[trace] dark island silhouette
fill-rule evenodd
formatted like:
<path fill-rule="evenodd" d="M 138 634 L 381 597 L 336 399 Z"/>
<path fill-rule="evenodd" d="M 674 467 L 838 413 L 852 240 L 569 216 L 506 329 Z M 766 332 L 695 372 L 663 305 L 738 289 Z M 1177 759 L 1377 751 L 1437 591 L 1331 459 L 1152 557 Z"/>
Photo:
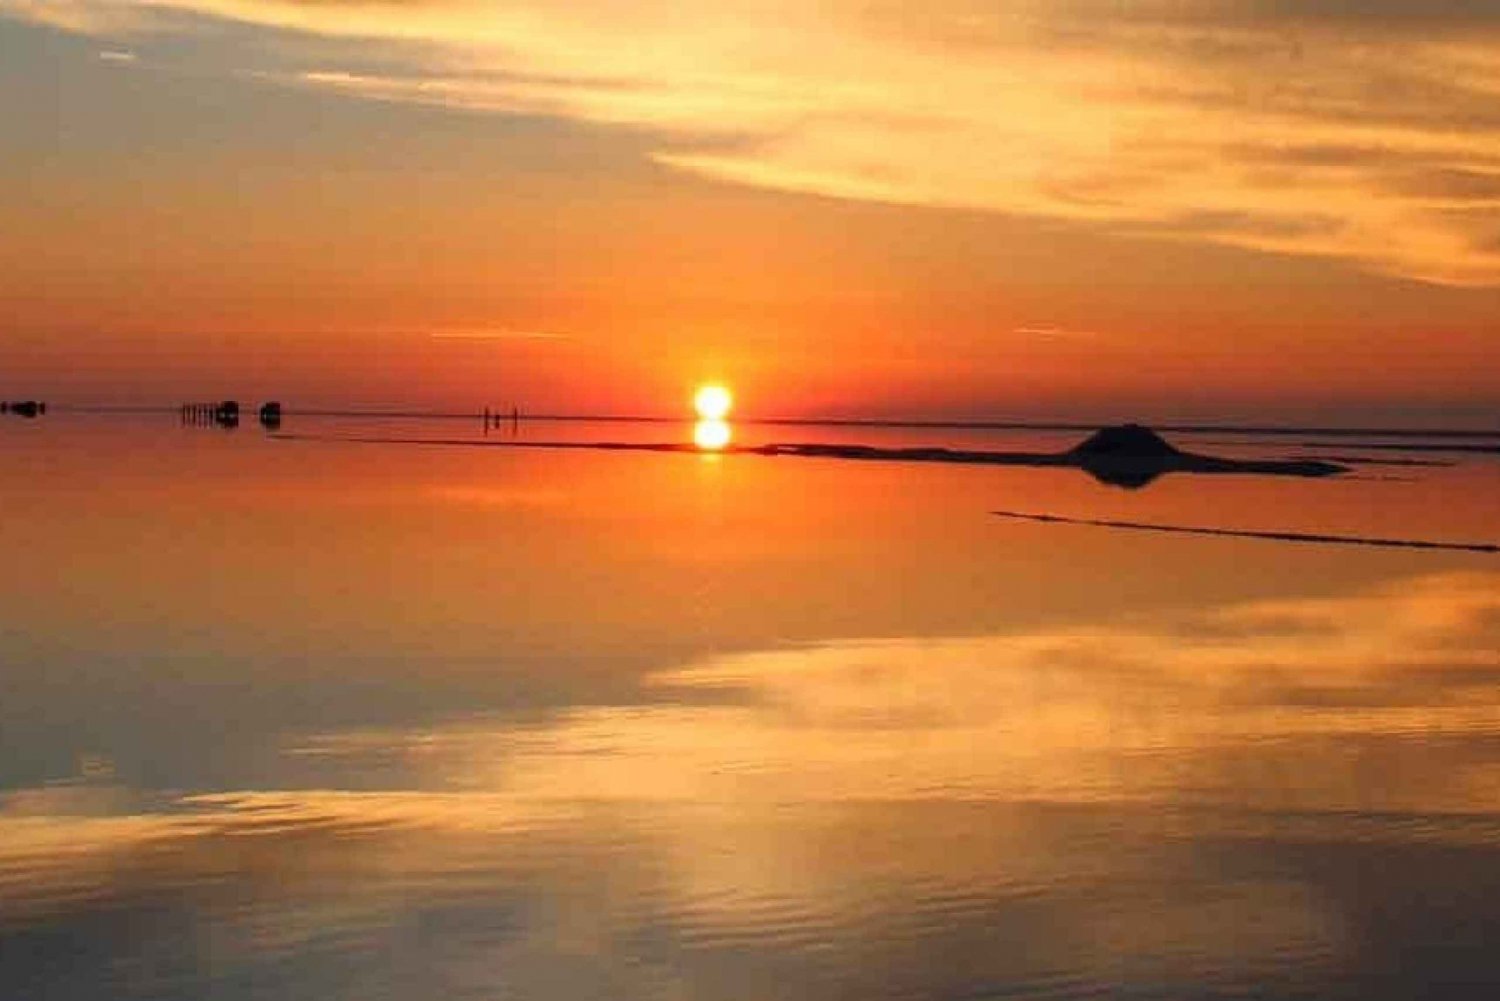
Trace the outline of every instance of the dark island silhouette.
<path fill-rule="evenodd" d="M 1271 475 L 1321 478 L 1347 472 L 1348 467 L 1330 462 L 1306 459 L 1265 460 L 1228 458 L 1194 453 L 1176 448 L 1151 429 L 1134 423 L 1100 429 L 1072 449 L 1062 452 L 1025 452 L 955 449 L 943 447 L 894 447 L 833 443 L 778 443 L 750 446 L 725 446 L 712 454 L 810 457 L 844 460 L 1074 468 L 1082 469 L 1102 482 L 1130 489 L 1143 487 L 1166 473 Z M 376 437 L 355 437 L 339 439 L 369 443 L 440 445 L 467 447 L 523 448 L 685 453 L 703 453 L 696 444 L 679 442 L 538 441 Z M 287 439 L 318 437 L 309 435 L 277 435 Z"/>
<path fill-rule="evenodd" d="M 1248 460 L 1205 455 L 1178 449 L 1148 427 L 1133 423 L 1102 428 L 1068 451 L 1057 453 L 1038 453 L 962 450 L 934 447 L 902 448 L 831 444 L 784 444 L 742 450 L 764 454 L 813 456 L 849 459 L 1080 468 L 1103 483 L 1130 489 L 1143 487 L 1169 472 L 1208 474 L 1250 474 L 1313 477 L 1334 475 L 1348 471 L 1346 466 L 1318 460 Z"/>

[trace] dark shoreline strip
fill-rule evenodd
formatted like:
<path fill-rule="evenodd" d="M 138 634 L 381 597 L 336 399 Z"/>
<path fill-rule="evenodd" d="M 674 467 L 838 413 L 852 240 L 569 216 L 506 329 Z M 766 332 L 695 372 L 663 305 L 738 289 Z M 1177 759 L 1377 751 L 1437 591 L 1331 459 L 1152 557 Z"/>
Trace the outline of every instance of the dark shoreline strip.
<path fill-rule="evenodd" d="M 1312 543 L 1484 553 L 1500 553 L 1500 544 L 1478 543 L 1455 543 L 1420 540 L 1390 539 L 1278 531 L 1262 531 L 1171 525 L 1112 520 L 1079 518 L 1056 515 L 996 510 L 990 514 L 1001 517 L 1042 523 L 1074 525 L 1167 533 L 1246 538 L 1305 543 Z"/>
<path fill-rule="evenodd" d="M 1359 442 L 1326 442 L 1308 441 L 1300 443 L 1300 447 L 1313 449 L 1336 448 L 1355 448 L 1369 450 L 1412 452 L 1428 452 L 1500 455 L 1500 444 L 1435 443 Z"/>
<path fill-rule="evenodd" d="M 405 438 L 374 436 L 326 436 L 314 434 L 275 433 L 271 437 L 282 440 L 320 440 L 364 443 L 491 448 L 581 449 L 623 452 L 642 452 L 816 458 L 840 460 L 1062 468 L 1079 469 L 1108 482 L 1138 486 L 1167 473 L 1210 474 L 1244 474 L 1318 477 L 1346 473 L 1348 468 L 1319 460 L 1239 460 L 1172 450 L 1164 454 L 1140 456 L 1090 453 L 1080 450 L 1041 453 L 953 449 L 939 446 L 889 447 L 853 444 L 811 443 L 772 443 L 760 445 L 732 445 L 709 451 L 687 442 L 533 441 L 481 439 Z"/>
<path fill-rule="evenodd" d="M 1316 460 L 1357 466 L 1366 465 L 1444 468 L 1451 468 L 1459 464 L 1455 461 L 1435 459 L 1412 459 L 1375 457 L 1356 455 L 1336 455 L 1319 455 L 1311 458 Z"/>
<path fill-rule="evenodd" d="M 275 440 L 298 441 L 339 442 L 359 444 L 383 444 L 496 449 L 531 449 L 659 452 L 693 454 L 729 454 L 751 452 L 755 450 L 733 446 L 712 452 L 707 452 L 693 444 L 678 442 L 582 442 L 578 441 L 458 439 L 328 435 L 303 433 L 277 432 L 266 436 Z"/>

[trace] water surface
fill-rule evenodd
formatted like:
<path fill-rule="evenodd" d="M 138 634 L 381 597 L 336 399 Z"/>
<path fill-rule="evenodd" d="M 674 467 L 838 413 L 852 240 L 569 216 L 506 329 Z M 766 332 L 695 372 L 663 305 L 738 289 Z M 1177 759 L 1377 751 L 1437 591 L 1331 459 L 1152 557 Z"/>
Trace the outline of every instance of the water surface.
<path fill-rule="evenodd" d="M 1500 712 L 1500 565 L 1494 556 L 1158 535 L 995 519 L 991 509 L 1020 509 L 1084 518 L 1464 542 L 1500 541 L 1500 459 L 1464 454 L 1448 465 L 1364 464 L 1332 481 L 1170 475 L 1137 492 L 1099 484 L 1077 470 L 850 463 L 835 460 L 355 443 L 370 421 L 289 419 L 309 441 L 178 426 L 172 418 L 65 415 L 0 422 L 0 555 L 0 998 L 273 998 L 1492 997 L 1500 976 Z M 1043 449 L 1069 445 L 1072 435 L 957 430 L 736 428 L 737 438 Z M 652 440 L 690 428 L 522 425 L 526 440 Z M 391 419 L 379 437 L 501 439 L 512 431 Z M 1285 439 L 1202 437 L 1183 445 L 1232 455 L 1299 455 Z"/>

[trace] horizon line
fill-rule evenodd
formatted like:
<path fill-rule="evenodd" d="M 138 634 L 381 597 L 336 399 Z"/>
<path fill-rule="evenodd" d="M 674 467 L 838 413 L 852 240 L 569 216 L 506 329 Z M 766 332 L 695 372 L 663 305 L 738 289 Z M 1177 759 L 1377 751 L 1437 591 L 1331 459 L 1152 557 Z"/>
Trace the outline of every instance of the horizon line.
<path fill-rule="evenodd" d="M 1343 436 L 1429 437 L 1463 439 L 1500 439 L 1500 425 L 1490 429 L 1335 425 L 1191 420 L 1154 420 L 1137 418 L 1090 421 L 1071 419 L 876 417 L 827 416 L 823 417 L 769 417 L 731 417 L 728 423 L 749 426 L 790 426 L 920 428 L 961 430 L 1092 431 L 1111 424 L 1140 423 L 1159 431 L 1183 434 L 1228 433 L 1274 436 L 1308 434 Z M 495 409 L 461 410 L 418 408 L 315 407 L 282 409 L 283 416 L 457 420 L 481 420 L 487 415 L 501 422 L 511 419 L 512 411 Z M 674 416 L 606 413 L 518 412 L 519 421 L 675 424 L 693 423 L 698 419 L 688 413 Z M 182 404 L 78 404 L 56 403 L 49 405 L 54 412 L 166 414 L 180 411 Z"/>

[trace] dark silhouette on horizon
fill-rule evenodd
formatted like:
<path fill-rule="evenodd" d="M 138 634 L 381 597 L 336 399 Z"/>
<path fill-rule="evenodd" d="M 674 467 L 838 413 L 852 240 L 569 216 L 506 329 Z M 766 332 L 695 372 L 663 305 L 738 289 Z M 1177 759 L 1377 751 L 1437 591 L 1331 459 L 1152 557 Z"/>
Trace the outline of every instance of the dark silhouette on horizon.
<path fill-rule="evenodd" d="M 509 425 L 510 434 L 514 437 L 519 435 L 521 416 L 521 412 L 518 405 L 513 404 L 508 412 L 497 409 L 485 408 L 482 415 L 484 435 L 488 436 L 492 428 L 499 429 L 504 423 Z"/>
<path fill-rule="evenodd" d="M 827 443 L 777 443 L 762 445 L 728 445 L 712 454 L 809 457 L 851 460 L 1078 468 L 1103 482 L 1132 489 L 1143 487 L 1168 472 L 1326 477 L 1348 472 L 1348 466 L 1310 459 L 1246 460 L 1196 454 L 1177 449 L 1148 428 L 1130 424 L 1101 429 L 1073 449 L 1058 453 L 1013 452 L 954 449 L 934 446 L 898 447 Z M 377 444 L 416 444 L 467 447 L 494 447 L 685 453 L 702 454 L 704 450 L 690 442 L 519 441 L 356 436 L 340 440 Z M 319 437 L 311 435 L 283 435 L 289 440 Z"/>
<path fill-rule="evenodd" d="M 213 426 L 228 430 L 237 428 L 239 424 L 239 403 L 234 400 L 226 400 L 218 403 L 184 404 L 180 407 L 180 419 L 183 424 L 198 426 Z"/>
<path fill-rule="evenodd" d="M 1370 441 L 1347 443 L 1307 441 L 1301 443 L 1301 447 L 1315 449 L 1356 447 L 1362 449 L 1385 451 L 1447 453 L 1462 453 L 1500 455 L 1500 444 L 1456 442 L 1431 443 L 1417 442 L 1410 443 Z"/>
<path fill-rule="evenodd" d="M 282 422 L 282 404 L 278 401 L 270 401 L 263 404 L 258 411 L 259 424 L 268 431 L 274 431 L 280 429 Z"/>
<path fill-rule="evenodd" d="M 1133 423 L 1102 428 L 1069 451 L 1080 467 L 1100 481 L 1127 489 L 1140 489 L 1166 473 L 1176 471 L 1206 473 L 1262 472 L 1277 475 L 1325 476 L 1346 471 L 1345 467 L 1329 462 L 1308 459 L 1272 460 L 1249 460 L 1231 459 L 1183 451 L 1174 446 L 1148 427 Z"/>
<path fill-rule="evenodd" d="M 1072 449 L 1061 453 L 1037 453 L 960 450 L 937 447 L 895 448 L 855 445 L 819 444 L 770 445 L 739 450 L 772 455 L 794 455 L 869 460 L 947 462 L 951 463 L 1080 468 L 1101 482 L 1128 489 L 1140 489 L 1168 472 L 1211 474 L 1250 474 L 1313 477 L 1331 476 L 1349 471 L 1345 466 L 1319 460 L 1301 459 L 1265 460 L 1233 459 L 1179 450 L 1149 428 L 1135 423 L 1101 428 Z"/>
<path fill-rule="evenodd" d="M 26 418 L 33 418 L 46 414 L 47 406 L 45 402 L 34 400 L 23 400 L 19 401 L 0 401 L 0 413 L 8 412 Z"/>

